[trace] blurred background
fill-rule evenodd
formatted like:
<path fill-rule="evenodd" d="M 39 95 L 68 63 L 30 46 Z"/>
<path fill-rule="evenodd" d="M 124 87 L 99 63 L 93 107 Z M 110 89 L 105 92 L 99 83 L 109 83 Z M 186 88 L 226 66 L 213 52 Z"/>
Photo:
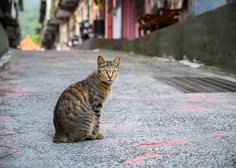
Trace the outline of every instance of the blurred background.
<path fill-rule="evenodd" d="M 178 22 L 185 20 L 224 5 L 231 2 L 229 0 L 1 0 L 0 5 L 0 20 L 3 27 L 7 32 L 8 37 L 11 47 L 17 48 L 21 41 L 29 35 L 33 41 L 45 48 L 54 48 L 63 49 L 80 44 L 85 40 L 94 38 L 123 39 L 131 40 L 140 37 L 139 28 L 139 18 L 147 14 L 156 14 L 159 9 L 165 7 L 171 9 L 178 9 L 182 11 L 176 16 Z M 167 26 L 163 24 L 161 28 Z M 153 31 L 154 27 L 150 30 Z M 169 24 L 174 24 L 175 22 Z"/>
<path fill-rule="evenodd" d="M 236 0 L 0 0 L 0 55 L 6 51 L 9 47 L 24 50 L 40 50 L 55 49 L 59 51 L 63 50 L 78 49 L 95 49 L 115 45 L 112 49 L 116 49 L 135 52 L 148 55 L 161 56 L 172 56 L 178 59 L 182 59 L 186 57 L 192 61 L 196 59 L 204 63 L 211 65 L 221 65 L 225 60 L 229 61 L 224 65 L 233 67 L 235 64 L 234 52 L 235 36 L 235 18 Z M 218 50 L 221 48 L 225 48 L 225 50 Z"/>

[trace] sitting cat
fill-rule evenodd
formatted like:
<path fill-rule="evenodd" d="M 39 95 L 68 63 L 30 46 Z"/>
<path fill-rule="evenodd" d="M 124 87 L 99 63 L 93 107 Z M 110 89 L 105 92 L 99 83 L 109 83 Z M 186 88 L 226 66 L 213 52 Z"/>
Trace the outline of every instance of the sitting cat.
<path fill-rule="evenodd" d="M 113 82 L 117 77 L 119 73 L 119 66 L 121 57 L 117 56 L 113 61 L 105 61 L 102 56 L 97 56 L 97 71 L 88 76 L 86 79 L 71 85 L 66 89 L 63 92 L 59 98 L 54 111 L 54 116 L 53 120 L 55 128 L 55 134 L 53 142 L 58 143 L 74 142 L 78 142 L 86 140 L 103 139 L 104 135 L 99 131 L 100 123 L 101 109 L 110 92 L 111 86 Z"/>

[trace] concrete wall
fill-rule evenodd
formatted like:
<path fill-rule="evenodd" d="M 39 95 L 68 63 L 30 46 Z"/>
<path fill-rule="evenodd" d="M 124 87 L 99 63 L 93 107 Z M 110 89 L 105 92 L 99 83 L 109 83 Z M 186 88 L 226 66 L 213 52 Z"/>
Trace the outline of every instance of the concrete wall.
<path fill-rule="evenodd" d="M 7 35 L 4 28 L 2 26 L 0 22 L 0 58 L 1 58 L 3 54 L 7 51 L 8 51 L 9 45 L 9 43 Z"/>
<path fill-rule="evenodd" d="M 113 27 L 112 33 L 113 31 L 113 37 L 114 39 L 118 39 L 122 38 L 121 35 L 121 30 L 122 26 L 121 28 L 122 22 L 122 11 L 121 6 L 117 6 L 119 7 L 115 9 L 115 16 L 113 16 L 113 25 L 112 29 Z"/>
<path fill-rule="evenodd" d="M 183 59 L 184 55 L 185 55 L 191 60 L 195 59 L 207 65 L 212 65 L 220 67 L 225 69 L 232 70 L 236 72 L 236 3 L 235 1 L 222 7 L 212 11 L 202 14 L 187 21 L 170 26 L 138 39 L 133 41 L 120 43 L 109 47 L 109 49 L 129 51 L 146 55 L 155 56 L 173 56 L 177 59 Z"/>
<path fill-rule="evenodd" d="M 82 44 L 75 47 L 73 48 L 86 49 L 84 50 L 93 49 L 104 48 L 110 45 L 116 44 L 121 42 L 125 40 L 119 39 L 89 39 L 84 41 L 83 40 Z"/>

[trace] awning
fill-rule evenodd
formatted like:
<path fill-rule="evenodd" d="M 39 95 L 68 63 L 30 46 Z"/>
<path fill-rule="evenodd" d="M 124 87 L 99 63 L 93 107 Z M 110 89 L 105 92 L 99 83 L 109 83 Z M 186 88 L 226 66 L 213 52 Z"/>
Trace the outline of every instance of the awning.
<path fill-rule="evenodd" d="M 69 18 L 72 13 L 59 7 L 55 10 L 54 15 L 55 17 L 59 19 Z"/>
<path fill-rule="evenodd" d="M 62 20 L 54 17 L 50 18 L 52 19 L 49 19 L 48 24 L 51 25 L 58 25 L 63 22 Z"/>
<path fill-rule="evenodd" d="M 80 0 L 60 0 L 57 7 L 56 7 L 52 16 L 48 21 L 42 40 L 42 45 L 47 46 L 49 49 L 53 43 L 55 39 L 55 34 L 58 30 L 58 26 L 65 21 L 68 21 L 69 18 L 74 12 L 77 8 Z M 40 14 L 41 13 L 40 17 L 40 21 L 42 20 L 41 24 L 44 20 L 45 14 L 44 9 L 45 11 L 46 9 L 46 2 L 47 1 L 43 0 L 41 2 Z M 45 2 L 45 10 L 44 8 L 44 1 Z"/>
<path fill-rule="evenodd" d="M 65 10 L 74 12 L 75 10 L 78 6 L 79 0 L 61 0 L 59 6 L 61 8 Z"/>
<path fill-rule="evenodd" d="M 47 27 L 47 31 L 52 32 L 54 32 L 58 30 L 58 26 L 48 25 Z"/>

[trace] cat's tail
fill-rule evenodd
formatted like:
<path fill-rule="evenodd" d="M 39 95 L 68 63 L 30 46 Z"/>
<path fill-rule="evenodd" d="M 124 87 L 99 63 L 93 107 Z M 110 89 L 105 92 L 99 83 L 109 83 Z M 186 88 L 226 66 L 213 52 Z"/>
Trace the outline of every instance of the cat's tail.
<path fill-rule="evenodd" d="M 53 142 L 58 143 L 63 143 L 68 142 L 68 137 L 65 135 L 64 130 L 64 129 L 60 120 L 57 113 L 58 107 L 58 102 L 56 106 L 56 108 L 55 106 L 53 121 L 55 129 L 55 134 L 53 140 Z"/>
<path fill-rule="evenodd" d="M 68 142 L 68 137 L 64 134 L 64 130 L 59 120 L 58 119 L 54 113 L 54 118 L 53 118 L 55 129 L 55 134 L 53 140 L 53 142 L 58 143 L 63 143 Z"/>

